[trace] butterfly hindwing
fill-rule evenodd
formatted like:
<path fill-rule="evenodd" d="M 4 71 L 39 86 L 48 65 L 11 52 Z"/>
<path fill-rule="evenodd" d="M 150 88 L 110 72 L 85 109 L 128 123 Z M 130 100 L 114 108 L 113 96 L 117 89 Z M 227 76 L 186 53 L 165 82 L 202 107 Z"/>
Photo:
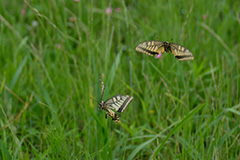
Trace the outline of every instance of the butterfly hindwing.
<path fill-rule="evenodd" d="M 120 120 L 118 115 L 113 111 L 111 109 L 107 109 L 106 116 L 105 116 L 107 119 L 107 115 L 111 117 L 113 121 L 117 124 Z"/>

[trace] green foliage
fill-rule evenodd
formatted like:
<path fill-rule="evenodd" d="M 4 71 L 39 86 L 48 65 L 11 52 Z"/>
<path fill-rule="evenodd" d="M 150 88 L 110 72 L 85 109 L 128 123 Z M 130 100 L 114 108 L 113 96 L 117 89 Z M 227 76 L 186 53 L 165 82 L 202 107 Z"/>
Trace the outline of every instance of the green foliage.
<path fill-rule="evenodd" d="M 240 27 L 239 2 L 223 0 L 217 1 L 186 1 L 180 0 L 164 1 L 89 1 L 85 0 L 75 1 L 6 1 L 0 0 L 0 135 L 0 159 L 153 159 L 239 159 L 240 147 L 239 135 L 240 131 L 240 68 L 239 51 Z M 183 45 L 193 53 L 195 60 L 178 62 L 172 54 L 164 53 L 160 60 L 134 51 L 136 45 L 147 40 L 158 40 L 174 42 Z M 134 100 L 122 115 L 120 124 L 116 125 L 110 118 L 106 119 L 104 111 L 100 111 L 96 102 L 89 97 L 99 100 L 101 93 L 100 75 L 106 84 L 104 100 L 117 94 L 126 94 L 134 96 Z M 112 7 L 112 13 L 106 13 L 107 7 Z"/>

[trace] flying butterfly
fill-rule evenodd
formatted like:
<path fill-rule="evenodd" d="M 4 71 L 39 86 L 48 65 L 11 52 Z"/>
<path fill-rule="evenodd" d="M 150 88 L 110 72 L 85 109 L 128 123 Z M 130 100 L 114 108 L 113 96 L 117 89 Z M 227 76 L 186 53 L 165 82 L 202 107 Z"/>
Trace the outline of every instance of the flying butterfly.
<path fill-rule="evenodd" d="M 133 99 L 133 97 L 128 95 L 117 95 L 108 99 L 109 100 L 103 101 L 103 96 L 105 88 L 105 86 L 102 80 L 103 79 L 100 79 L 102 88 L 101 95 L 100 103 L 98 104 L 101 110 L 105 110 L 106 112 L 105 118 L 107 119 L 107 115 L 111 117 L 113 121 L 117 124 L 120 120 L 119 117 L 116 112 L 118 112 L 120 113 L 124 111 L 131 102 Z"/>
<path fill-rule="evenodd" d="M 162 53 L 167 52 L 167 53 L 170 51 L 174 54 L 175 58 L 179 60 L 179 61 L 192 60 L 194 59 L 194 57 L 192 53 L 186 48 L 178 44 L 172 43 L 170 43 L 166 41 L 165 42 L 161 41 L 146 41 L 137 45 L 135 49 L 138 52 L 140 52 L 148 55 L 151 56 L 155 55 L 155 58 L 157 58 L 161 57 Z"/>

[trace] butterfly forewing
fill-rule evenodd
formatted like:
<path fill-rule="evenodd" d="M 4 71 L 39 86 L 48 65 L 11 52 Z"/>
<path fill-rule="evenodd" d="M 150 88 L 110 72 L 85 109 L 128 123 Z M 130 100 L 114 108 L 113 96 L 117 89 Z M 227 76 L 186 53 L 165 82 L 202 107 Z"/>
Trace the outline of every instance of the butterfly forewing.
<path fill-rule="evenodd" d="M 193 54 L 186 48 L 180 45 L 172 43 L 170 43 L 170 48 L 171 52 L 175 55 L 176 59 L 181 60 L 179 61 L 189 60 L 193 60 L 194 58 Z"/>
<path fill-rule="evenodd" d="M 133 99 L 134 98 L 128 95 L 118 95 L 116 96 L 115 96 L 105 101 L 104 104 L 110 108 L 113 109 L 118 112 L 123 112 Z"/>
<path fill-rule="evenodd" d="M 103 96 L 105 88 L 104 81 L 103 83 L 102 79 L 100 79 L 102 91 L 101 89 L 101 100 L 99 101 L 103 102 Z"/>
<path fill-rule="evenodd" d="M 145 41 L 147 42 L 143 42 L 136 46 L 135 50 L 141 53 L 148 54 L 146 55 L 152 56 L 156 55 L 160 53 L 163 53 L 165 51 L 164 44 L 162 41 Z"/>

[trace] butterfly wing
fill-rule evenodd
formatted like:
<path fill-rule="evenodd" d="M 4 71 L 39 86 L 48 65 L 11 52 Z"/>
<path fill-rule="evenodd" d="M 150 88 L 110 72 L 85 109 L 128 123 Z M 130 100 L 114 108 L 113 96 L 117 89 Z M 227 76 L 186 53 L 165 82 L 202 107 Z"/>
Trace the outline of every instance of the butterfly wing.
<path fill-rule="evenodd" d="M 115 96 L 105 101 L 104 104 L 108 108 L 112 109 L 118 112 L 123 112 L 131 102 L 133 99 L 133 97 L 128 95 L 119 95 Z"/>
<path fill-rule="evenodd" d="M 103 83 L 102 79 L 100 79 L 101 83 L 101 89 L 102 87 L 101 94 L 101 98 L 100 102 L 103 102 L 103 96 L 105 88 L 104 81 Z"/>
<path fill-rule="evenodd" d="M 110 109 L 104 109 L 107 111 L 106 114 L 107 115 L 111 117 L 112 119 L 116 124 L 120 121 L 119 117 L 115 112 Z M 107 116 L 106 115 L 106 117 L 107 117 Z"/>
<path fill-rule="evenodd" d="M 146 54 L 150 56 L 157 55 L 161 53 L 165 52 L 164 43 L 165 42 L 159 41 L 146 41 L 144 42 L 143 42 L 137 45 L 135 49 L 138 52 Z"/>
<path fill-rule="evenodd" d="M 176 59 L 177 59 L 181 61 L 189 60 L 193 60 L 194 58 L 193 54 L 186 48 L 178 44 L 172 43 L 170 43 L 170 48 L 171 52 L 175 55 Z"/>

